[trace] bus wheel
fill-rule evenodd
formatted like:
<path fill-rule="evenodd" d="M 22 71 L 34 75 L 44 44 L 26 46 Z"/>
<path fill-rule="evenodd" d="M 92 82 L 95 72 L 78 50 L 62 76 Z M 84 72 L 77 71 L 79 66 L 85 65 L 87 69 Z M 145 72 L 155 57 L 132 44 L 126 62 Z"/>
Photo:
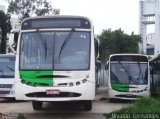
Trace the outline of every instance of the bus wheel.
<path fill-rule="evenodd" d="M 39 101 L 32 101 L 32 105 L 34 110 L 41 110 L 42 108 L 42 106 L 43 102 Z"/>
<path fill-rule="evenodd" d="M 114 98 L 109 98 L 109 102 L 112 103 L 116 102 L 116 99 Z"/>
<path fill-rule="evenodd" d="M 84 101 L 84 109 L 87 111 L 91 111 L 92 109 L 92 100 L 86 100 L 88 101 Z"/>

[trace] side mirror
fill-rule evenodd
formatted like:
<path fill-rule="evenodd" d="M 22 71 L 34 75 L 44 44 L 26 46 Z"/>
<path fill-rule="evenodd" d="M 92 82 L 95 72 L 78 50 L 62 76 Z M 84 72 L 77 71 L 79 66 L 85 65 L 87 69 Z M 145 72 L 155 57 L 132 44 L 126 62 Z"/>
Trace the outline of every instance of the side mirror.
<path fill-rule="evenodd" d="M 95 44 L 95 54 L 97 60 L 99 56 L 99 39 L 98 38 L 94 38 Z"/>
<path fill-rule="evenodd" d="M 107 63 L 105 66 L 105 70 L 108 70 L 108 66 L 109 67 Z"/>
<path fill-rule="evenodd" d="M 154 71 L 152 67 L 150 67 L 150 74 L 153 75 L 154 73 Z"/>
<path fill-rule="evenodd" d="M 97 60 L 96 61 L 96 65 L 99 70 L 101 67 L 101 61 Z"/>
<path fill-rule="evenodd" d="M 108 70 L 109 66 L 109 63 L 108 60 L 105 66 L 105 70 Z"/>

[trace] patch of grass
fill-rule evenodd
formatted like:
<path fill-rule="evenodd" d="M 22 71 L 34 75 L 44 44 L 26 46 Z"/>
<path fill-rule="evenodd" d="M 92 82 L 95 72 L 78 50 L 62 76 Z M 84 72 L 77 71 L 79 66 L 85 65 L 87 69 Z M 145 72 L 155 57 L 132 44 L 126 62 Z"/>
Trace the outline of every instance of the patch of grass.
<path fill-rule="evenodd" d="M 23 114 L 19 114 L 17 118 L 18 119 L 25 119 L 24 115 Z"/>
<path fill-rule="evenodd" d="M 158 99 L 149 97 L 145 97 L 143 98 L 142 98 L 133 103 L 134 104 L 128 107 L 125 107 L 119 110 L 114 111 L 108 114 L 105 114 L 105 115 L 107 118 L 108 119 L 108 117 L 112 117 L 112 114 L 125 114 L 123 115 L 128 114 L 158 114 L 160 117 L 160 99 L 156 98 Z M 118 119 L 117 117 L 116 119 Z"/>

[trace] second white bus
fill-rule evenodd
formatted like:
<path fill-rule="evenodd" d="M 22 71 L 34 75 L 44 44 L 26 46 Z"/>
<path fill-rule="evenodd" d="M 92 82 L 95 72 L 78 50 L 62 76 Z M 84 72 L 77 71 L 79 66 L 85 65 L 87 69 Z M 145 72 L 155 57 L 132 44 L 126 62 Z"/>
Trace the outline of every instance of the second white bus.
<path fill-rule="evenodd" d="M 108 98 L 111 100 L 116 99 L 120 99 L 135 100 L 141 97 L 146 96 L 150 96 L 150 79 L 149 81 L 150 76 L 149 67 L 148 57 L 146 55 L 136 54 L 114 54 L 109 57 L 108 63 L 106 66 L 107 71 L 108 75 Z"/>

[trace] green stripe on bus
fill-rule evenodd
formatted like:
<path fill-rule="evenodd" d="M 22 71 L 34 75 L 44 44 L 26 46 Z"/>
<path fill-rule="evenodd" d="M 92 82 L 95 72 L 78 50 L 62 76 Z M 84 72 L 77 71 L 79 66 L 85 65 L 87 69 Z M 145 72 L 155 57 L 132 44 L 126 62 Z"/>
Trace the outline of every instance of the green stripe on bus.
<path fill-rule="evenodd" d="M 129 84 L 111 84 L 113 90 L 115 90 L 121 92 L 129 92 Z"/>
<path fill-rule="evenodd" d="M 19 74 L 20 72 L 20 77 L 22 80 L 22 82 L 28 85 L 35 86 L 35 85 L 42 86 L 47 86 L 52 87 L 53 85 L 53 80 L 52 75 L 53 77 L 53 71 L 20 71 Z"/>

